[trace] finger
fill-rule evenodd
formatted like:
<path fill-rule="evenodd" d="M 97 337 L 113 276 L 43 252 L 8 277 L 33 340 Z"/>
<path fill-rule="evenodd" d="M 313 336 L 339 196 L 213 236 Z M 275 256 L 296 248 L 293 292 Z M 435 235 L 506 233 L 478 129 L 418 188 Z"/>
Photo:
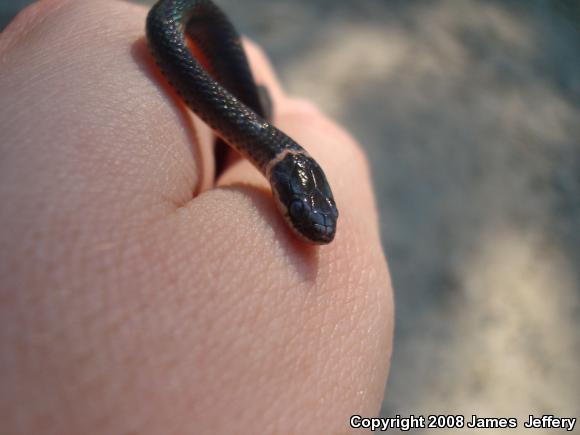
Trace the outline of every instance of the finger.
<path fill-rule="evenodd" d="M 243 45 L 249 60 L 252 71 L 256 82 L 261 85 L 265 86 L 269 93 L 275 111 L 277 106 L 282 105 L 286 97 L 281 84 L 268 58 L 260 46 L 248 38 L 243 38 Z"/>
<path fill-rule="evenodd" d="M 196 137 L 196 125 L 185 107 L 161 77 L 148 52 L 144 38 L 145 8 L 127 2 L 111 1 L 93 2 L 71 1 L 48 1 L 35 4 L 16 19 L 2 34 L 2 51 L 3 69 L 0 81 L 3 99 L 1 120 L 3 133 L 13 139 L 5 147 L 17 147 L 20 154 L 28 157 L 27 164 L 33 177 L 18 188 L 53 203 L 55 194 L 72 206 L 107 211 L 105 218 L 111 220 L 127 217 L 149 219 L 154 215 L 190 201 L 194 192 L 202 190 L 213 183 L 211 151 L 202 149 Z M 63 192 L 61 180 L 54 172 L 58 170 L 75 183 L 76 190 Z M 18 177 L 16 164 L 9 171 L 12 177 Z M 34 119 L 34 129 L 25 128 Z"/>
<path fill-rule="evenodd" d="M 292 386 L 290 393 L 279 392 L 280 403 L 300 397 L 302 403 L 314 397 L 333 397 L 333 417 L 346 421 L 352 413 L 375 414 L 380 406 L 390 355 L 393 320 L 390 281 L 380 244 L 376 213 L 366 160 L 358 146 L 349 135 L 309 104 L 299 100 L 292 100 L 279 111 L 278 126 L 305 146 L 325 169 L 340 210 L 336 239 L 327 246 L 312 248 L 297 240 L 277 211 L 266 179 L 245 160 L 229 168 L 218 181 L 218 188 L 205 193 L 193 205 L 198 218 L 196 238 L 204 237 L 202 246 L 211 246 L 211 254 L 198 251 L 197 255 L 210 255 L 215 261 L 213 276 L 220 276 L 220 288 L 207 287 L 207 295 L 221 294 L 219 308 L 227 312 L 230 319 L 258 312 L 260 317 L 249 322 L 237 322 L 235 331 L 227 331 L 236 337 L 252 336 L 259 342 L 269 341 L 264 336 L 275 337 L 268 357 L 262 361 L 269 369 L 259 368 L 266 382 L 255 388 L 268 390 L 283 378 Z M 305 379 L 296 365 L 284 363 L 284 355 L 293 361 L 304 361 L 313 377 Z M 187 252 L 196 243 L 183 234 L 173 236 L 185 242 L 178 250 Z M 236 276 L 227 282 L 223 265 Z M 345 379 L 343 373 L 358 373 L 358 377 Z M 342 379 L 339 390 L 333 390 L 337 378 Z M 292 406 L 286 408 L 291 413 L 299 411 Z M 239 286 L 241 282 L 246 290 L 238 292 Z M 284 343 L 282 351 L 275 343 Z"/>

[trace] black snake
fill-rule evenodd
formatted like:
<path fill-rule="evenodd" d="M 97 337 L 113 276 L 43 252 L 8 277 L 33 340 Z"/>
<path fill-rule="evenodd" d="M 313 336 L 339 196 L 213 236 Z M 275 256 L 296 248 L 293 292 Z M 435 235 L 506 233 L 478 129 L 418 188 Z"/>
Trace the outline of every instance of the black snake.
<path fill-rule="evenodd" d="M 223 12 L 210 0 L 160 0 L 150 11 L 147 18 L 146 29 L 149 48 L 159 67 L 171 85 L 191 109 L 212 128 L 216 135 L 253 163 L 269 181 L 278 207 L 288 223 L 298 236 L 311 243 L 325 244 L 333 241 L 336 231 L 338 212 L 331 190 L 323 171 L 315 160 L 296 142 L 268 122 L 269 110 L 263 103 L 259 89 L 255 83 L 238 34 Z M 201 54 L 196 58 L 186 42 L 186 34 Z M 207 71 L 201 63 L 207 64 Z"/>

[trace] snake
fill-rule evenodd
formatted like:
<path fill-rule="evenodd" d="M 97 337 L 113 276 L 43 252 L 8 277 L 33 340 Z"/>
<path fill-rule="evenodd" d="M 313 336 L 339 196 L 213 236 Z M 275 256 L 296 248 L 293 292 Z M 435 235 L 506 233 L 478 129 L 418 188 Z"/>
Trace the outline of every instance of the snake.
<path fill-rule="evenodd" d="M 165 79 L 187 106 L 212 129 L 217 139 L 224 142 L 253 164 L 269 182 L 277 208 L 292 231 L 303 241 L 314 244 L 329 244 L 335 237 L 339 213 L 329 184 L 323 170 L 304 148 L 272 124 L 272 110 L 268 103 L 267 92 L 256 84 L 238 32 L 222 10 L 210 0 L 160 0 L 149 11 L 146 21 L 147 45 L 154 60 Z"/>

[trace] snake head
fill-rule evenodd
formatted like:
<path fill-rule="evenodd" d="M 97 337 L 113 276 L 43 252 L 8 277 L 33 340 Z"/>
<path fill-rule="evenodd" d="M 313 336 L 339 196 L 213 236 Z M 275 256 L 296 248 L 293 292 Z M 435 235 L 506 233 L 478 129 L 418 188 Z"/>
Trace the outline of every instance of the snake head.
<path fill-rule="evenodd" d="M 320 244 L 327 244 L 334 239 L 337 224 L 338 212 L 331 190 L 323 171 L 315 161 L 303 152 L 289 152 L 272 166 L 269 172 L 269 177 L 278 206 L 294 231 L 302 238 L 311 243 Z"/>

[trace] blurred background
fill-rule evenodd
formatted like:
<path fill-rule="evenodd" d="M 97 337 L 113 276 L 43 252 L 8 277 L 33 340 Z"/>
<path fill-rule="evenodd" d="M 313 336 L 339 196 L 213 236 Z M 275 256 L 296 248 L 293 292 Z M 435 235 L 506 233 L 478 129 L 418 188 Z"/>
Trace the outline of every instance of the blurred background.
<path fill-rule="evenodd" d="M 294 0 L 290 1 L 218 0 L 241 31 L 265 47 L 289 92 L 307 96 L 350 130 L 366 148 L 370 160 L 381 217 L 382 240 L 393 277 L 396 301 L 396 331 L 392 367 L 382 410 L 383 416 L 418 414 L 454 414 L 519 417 L 526 421 L 529 413 L 580 417 L 580 0 L 461 0 Z M 0 0 L 0 29 L 29 1 Z M 514 433 L 526 431 L 520 426 Z"/>

